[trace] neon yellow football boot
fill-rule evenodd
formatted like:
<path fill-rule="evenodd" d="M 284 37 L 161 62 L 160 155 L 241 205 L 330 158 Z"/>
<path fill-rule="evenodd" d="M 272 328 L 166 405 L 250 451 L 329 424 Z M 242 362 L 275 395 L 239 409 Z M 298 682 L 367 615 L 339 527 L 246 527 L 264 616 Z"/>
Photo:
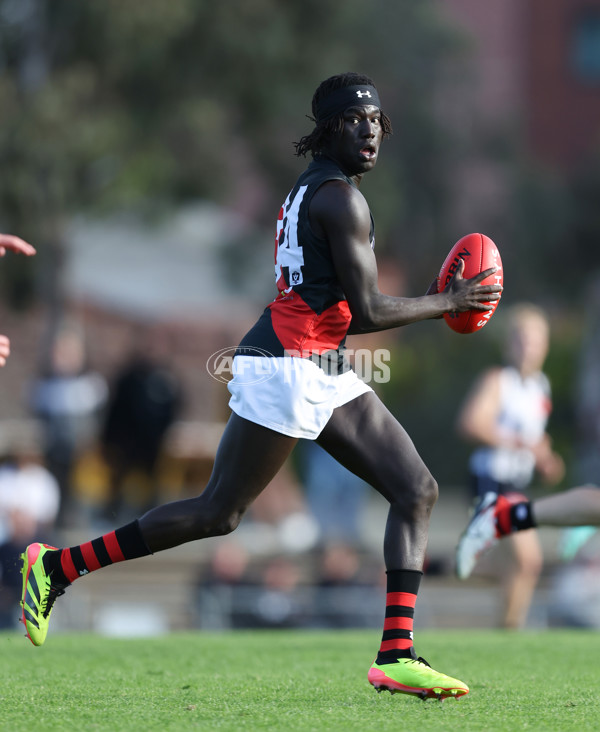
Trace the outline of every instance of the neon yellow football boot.
<path fill-rule="evenodd" d="M 22 608 L 22 621 L 25 626 L 27 636 L 34 645 L 41 646 L 45 641 L 48 629 L 50 616 L 56 598 L 64 593 L 64 586 L 53 586 L 43 564 L 43 557 L 49 551 L 56 550 L 56 548 L 45 544 L 35 543 L 29 545 L 21 556 L 23 563 L 22 569 L 23 583 L 23 588 L 21 604 Z"/>
<path fill-rule="evenodd" d="M 447 698 L 458 698 L 468 693 L 469 689 L 467 685 L 457 679 L 448 676 L 435 670 L 422 658 L 399 658 L 396 662 L 378 665 L 375 661 L 368 672 L 368 680 L 378 692 L 385 690 L 395 693 L 400 693 L 418 696 L 424 700 L 428 698 L 436 698 L 442 701 Z"/>

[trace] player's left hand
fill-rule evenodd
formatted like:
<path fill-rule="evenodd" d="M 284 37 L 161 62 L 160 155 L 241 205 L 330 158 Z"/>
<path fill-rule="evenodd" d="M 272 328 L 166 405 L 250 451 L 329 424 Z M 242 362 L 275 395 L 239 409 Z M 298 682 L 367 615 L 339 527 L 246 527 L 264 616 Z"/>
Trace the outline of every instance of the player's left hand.
<path fill-rule="evenodd" d="M 6 234 L 0 234 L 0 256 L 4 256 L 7 250 L 23 254 L 27 256 L 31 256 L 36 254 L 35 248 L 31 245 L 17 236 Z"/>

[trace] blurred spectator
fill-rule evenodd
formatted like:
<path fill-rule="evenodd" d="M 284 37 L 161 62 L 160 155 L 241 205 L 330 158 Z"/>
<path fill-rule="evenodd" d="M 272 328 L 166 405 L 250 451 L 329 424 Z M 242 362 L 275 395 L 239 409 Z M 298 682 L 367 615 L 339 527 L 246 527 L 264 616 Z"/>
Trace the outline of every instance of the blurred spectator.
<path fill-rule="evenodd" d="M 364 514 L 365 505 L 371 488 L 362 480 L 349 471 L 334 459 L 314 441 L 304 440 L 299 445 L 301 460 L 301 471 L 306 492 L 306 499 L 311 512 L 319 524 L 322 542 L 342 541 L 353 544 L 360 543 L 360 522 Z"/>
<path fill-rule="evenodd" d="M 269 557 L 264 565 L 251 565 L 248 551 L 236 541 L 227 540 L 219 543 L 212 557 L 207 573 L 200 578 L 198 585 L 198 603 L 199 627 L 213 630 L 254 628 L 281 628 L 306 627 L 311 611 L 310 599 L 313 593 L 300 583 L 301 575 L 300 569 L 296 562 L 284 556 Z"/>
<path fill-rule="evenodd" d="M 120 513 L 129 509 L 126 488 L 127 481 L 134 473 L 141 477 L 145 484 L 147 508 L 158 503 L 160 488 L 156 471 L 166 433 L 173 423 L 182 405 L 182 391 L 179 380 L 170 365 L 171 343 L 167 333 L 161 329 L 143 328 L 134 338 L 133 350 L 111 386 L 111 395 L 101 435 L 102 451 L 110 472 L 109 495 L 105 513 L 107 519 L 112 521 L 123 518 Z"/>
<path fill-rule="evenodd" d="M 3 446 L 3 456 L 0 460 L 0 628 L 14 627 L 19 614 L 16 609 L 20 598 L 22 582 L 19 556 L 33 539 L 39 536 L 41 541 L 51 542 L 60 502 L 60 491 L 57 481 L 43 465 L 43 458 L 39 442 L 29 427 L 23 431 L 12 424 L 7 426 L 13 433 L 9 446 Z"/>
<path fill-rule="evenodd" d="M 51 345 L 48 362 L 38 379 L 31 386 L 30 403 L 33 413 L 40 419 L 44 429 L 44 456 L 46 465 L 58 482 L 61 493 L 61 501 L 59 522 L 64 523 L 72 506 L 72 471 L 78 456 L 97 436 L 99 414 L 107 399 L 107 386 L 102 376 L 91 370 L 86 362 L 85 346 L 80 331 L 76 328 L 68 326 L 59 330 Z"/>
<path fill-rule="evenodd" d="M 294 628 L 306 626 L 310 611 L 310 607 L 307 594 L 300 585 L 301 574 L 299 568 L 295 562 L 285 557 L 274 557 L 269 560 L 264 568 L 260 584 L 253 590 L 252 594 L 247 594 L 244 602 L 241 610 L 246 612 L 246 621 L 247 627 L 267 628 Z"/>
<path fill-rule="evenodd" d="M 379 627 L 381 620 L 381 605 L 383 592 L 379 575 L 368 581 L 361 574 L 361 563 L 359 555 L 354 546 L 344 543 L 335 543 L 324 547 L 320 560 L 320 577 L 317 581 L 317 589 L 315 596 L 313 623 L 315 627 L 326 628 L 346 628 Z"/>
<path fill-rule="evenodd" d="M 590 545 L 584 550 L 580 551 L 575 559 L 559 568 L 553 578 L 549 604 L 549 619 L 550 625 L 600 629 L 600 553 L 597 546 Z"/>
<path fill-rule="evenodd" d="M 224 630 L 238 627 L 238 616 L 234 613 L 236 589 L 248 583 L 247 572 L 249 561 L 249 555 L 245 548 L 236 541 L 226 539 L 218 543 L 212 555 L 208 571 L 199 579 L 197 598 L 198 624 L 200 628 L 214 630 Z"/>
<path fill-rule="evenodd" d="M 300 484 L 291 466 L 288 460 L 249 508 L 248 514 L 241 527 L 241 534 L 249 538 L 255 551 L 266 553 L 281 551 L 295 553 L 307 552 L 314 548 L 319 539 L 319 527 L 307 503 Z"/>
<path fill-rule="evenodd" d="M 480 377 L 467 397 L 459 415 L 457 424 L 460 435 L 477 444 L 469 463 L 473 495 L 479 501 L 489 492 L 505 495 L 524 492 L 532 481 L 536 471 L 547 484 L 556 484 L 564 475 L 564 462 L 552 449 L 546 427 L 551 408 L 550 384 L 542 370 L 549 348 L 549 323 L 543 311 L 532 305 L 525 304 L 514 307 L 510 314 L 505 347 L 505 365 L 489 369 Z M 524 625 L 543 562 L 542 551 L 535 528 L 510 535 L 509 540 L 513 556 L 513 564 L 505 569 L 504 607 L 502 625 L 507 628 L 519 628 Z"/>

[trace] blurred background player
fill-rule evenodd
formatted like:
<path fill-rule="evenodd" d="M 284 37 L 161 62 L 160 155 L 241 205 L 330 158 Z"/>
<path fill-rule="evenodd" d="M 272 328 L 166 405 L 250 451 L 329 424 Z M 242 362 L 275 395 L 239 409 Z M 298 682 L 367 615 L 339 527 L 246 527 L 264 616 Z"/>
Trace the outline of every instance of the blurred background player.
<path fill-rule="evenodd" d="M 514 307 L 508 316 L 504 366 L 491 368 L 482 374 L 467 397 L 458 416 L 457 429 L 464 438 L 479 445 L 470 457 L 469 467 L 475 503 L 490 493 L 502 496 L 524 491 L 531 484 L 536 471 L 544 482 L 555 485 L 564 475 L 564 462 L 552 449 L 546 427 L 551 408 L 550 383 L 542 371 L 549 347 L 549 324 L 542 310 L 530 304 L 522 304 Z M 504 604 L 501 625 L 507 628 L 521 628 L 525 623 L 533 595 L 543 565 L 543 556 L 537 533 L 532 529 L 511 537 L 513 564 L 505 569 Z"/>

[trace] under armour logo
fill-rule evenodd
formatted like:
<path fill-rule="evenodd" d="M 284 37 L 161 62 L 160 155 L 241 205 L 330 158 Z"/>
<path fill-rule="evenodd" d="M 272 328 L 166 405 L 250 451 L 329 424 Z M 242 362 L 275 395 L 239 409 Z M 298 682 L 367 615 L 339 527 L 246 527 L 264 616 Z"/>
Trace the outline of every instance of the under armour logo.
<path fill-rule="evenodd" d="M 357 90 L 356 93 L 359 98 L 361 98 L 364 96 L 371 97 L 371 94 L 369 90 L 362 92 L 359 90 Z"/>

